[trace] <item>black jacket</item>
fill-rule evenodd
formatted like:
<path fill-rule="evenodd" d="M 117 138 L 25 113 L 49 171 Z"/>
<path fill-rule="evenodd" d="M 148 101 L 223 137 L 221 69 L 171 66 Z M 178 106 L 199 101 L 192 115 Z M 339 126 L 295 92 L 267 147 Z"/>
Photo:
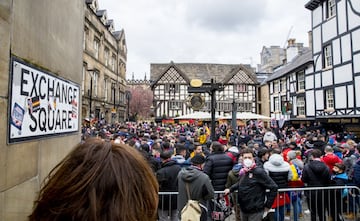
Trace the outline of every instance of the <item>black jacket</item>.
<path fill-rule="evenodd" d="M 307 163 L 304 168 L 302 175 L 302 181 L 309 186 L 320 187 L 324 186 L 328 186 L 330 181 L 330 174 L 329 169 L 326 165 L 326 164 L 320 161 L 316 160 L 312 160 Z"/>
<path fill-rule="evenodd" d="M 252 170 L 248 172 L 240 177 L 238 182 L 230 188 L 230 192 L 235 192 L 233 191 L 238 190 L 238 202 L 242 211 L 246 213 L 254 213 L 258 212 L 263 211 L 265 207 L 270 209 L 272 205 L 277 193 L 278 186 L 270 177 L 263 168 L 256 167 Z M 268 194 L 266 191 L 268 188 L 270 191 Z"/>
<path fill-rule="evenodd" d="M 162 192 L 174 192 L 178 191 L 178 182 L 177 178 L 178 174 L 181 169 L 182 168 L 178 165 L 177 165 L 175 161 L 171 160 L 161 164 L 161 168 L 157 171 L 156 176 L 159 183 L 159 191 Z M 161 209 L 166 210 L 172 209 L 171 210 L 177 209 L 177 202 L 176 195 L 159 195 L 159 203 L 158 207 Z M 171 201 L 171 205 L 169 205 L 169 200 Z"/>
<path fill-rule="evenodd" d="M 225 185 L 227 180 L 228 172 L 232 169 L 233 165 L 233 161 L 232 160 L 226 153 L 222 152 L 216 152 L 211 154 L 207 157 L 205 162 L 204 171 L 209 177 L 210 178 L 215 191 L 222 191 L 225 189 Z"/>

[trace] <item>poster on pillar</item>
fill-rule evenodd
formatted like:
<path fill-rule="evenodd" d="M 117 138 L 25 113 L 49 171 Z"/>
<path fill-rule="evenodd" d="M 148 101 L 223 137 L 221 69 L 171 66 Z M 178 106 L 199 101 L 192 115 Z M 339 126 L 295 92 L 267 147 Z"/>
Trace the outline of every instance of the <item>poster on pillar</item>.
<path fill-rule="evenodd" d="M 65 80 L 46 71 L 41 70 L 19 59 L 12 57 L 10 67 L 9 103 L 8 114 L 9 118 L 8 123 L 8 143 L 12 143 L 52 136 L 58 136 L 63 134 L 77 132 L 79 129 L 79 104 L 80 100 L 79 93 L 79 85 L 68 80 Z"/>

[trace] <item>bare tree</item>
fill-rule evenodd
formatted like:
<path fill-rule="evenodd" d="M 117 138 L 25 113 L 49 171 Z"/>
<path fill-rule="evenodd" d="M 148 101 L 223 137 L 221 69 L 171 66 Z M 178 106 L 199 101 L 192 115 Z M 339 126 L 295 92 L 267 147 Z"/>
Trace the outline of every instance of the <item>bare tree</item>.
<path fill-rule="evenodd" d="M 153 94 L 150 88 L 146 89 L 140 86 L 135 87 L 129 90 L 131 94 L 130 107 L 129 109 L 131 118 L 136 119 L 134 120 L 140 119 L 149 118 L 151 113 L 151 108 L 150 108 L 153 102 Z"/>

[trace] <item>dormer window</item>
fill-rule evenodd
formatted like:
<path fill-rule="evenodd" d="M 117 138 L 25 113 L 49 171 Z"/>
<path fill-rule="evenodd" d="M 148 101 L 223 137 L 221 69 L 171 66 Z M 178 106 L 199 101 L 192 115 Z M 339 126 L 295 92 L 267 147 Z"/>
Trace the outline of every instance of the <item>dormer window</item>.
<path fill-rule="evenodd" d="M 326 5 L 326 17 L 327 19 L 332 17 L 336 15 L 336 5 L 335 0 L 327 0 Z"/>

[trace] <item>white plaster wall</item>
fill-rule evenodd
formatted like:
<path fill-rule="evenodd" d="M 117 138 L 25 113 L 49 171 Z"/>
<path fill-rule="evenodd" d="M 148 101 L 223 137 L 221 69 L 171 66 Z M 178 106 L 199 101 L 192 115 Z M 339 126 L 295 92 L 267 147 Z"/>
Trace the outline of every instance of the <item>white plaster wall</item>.
<path fill-rule="evenodd" d="M 322 86 L 328 86 L 333 84 L 333 81 L 332 70 L 327 70 L 329 71 L 324 71 L 322 74 Z"/>
<path fill-rule="evenodd" d="M 356 15 L 352 10 L 350 6 L 350 4 L 348 4 L 348 15 L 349 29 L 352 29 L 356 27 L 360 26 L 360 16 Z M 359 0 L 348 0 L 353 3 L 352 4 L 353 6 L 355 11 L 358 12 L 360 11 L 360 5 Z"/>
<path fill-rule="evenodd" d="M 314 90 L 309 90 L 311 91 L 306 91 L 306 115 L 309 116 L 315 116 L 315 107 L 314 94 Z"/>
<path fill-rule="evenodd" d="M 351 60 L 351 55 L 352 57 L 351 50 L 351 45 L 350 34 L 348 34 L 346 35 L 342 37 L 341 36 L 341 40 L 342 60 L 343 58 L 342 62 L 345 62 Z"/>
<path fill-rule="evenodd" d="M 308 74 L 312 74 L 314 72 L 313 67 L 313 65 L 309 65 L 305 70 L 305 75 Z"/>
<path fill-rule="evenodd" d="M 314 76 L 312 75 L 308 75 L 310 76 L 306 76 L 305 79 L 305 88 L 308 89 L 314 88 Z"/>
<path fill-rule="evenodd" d="M 313 29 L 313 52 L 316 53 L 321 51 L 321 43 L 322 45 L 321 38 L 321 26 L 316 27 L 318 28 Z"/>
<path fill-rule="evenodd" d="M 354 106 L 354 89 L 353 85 L 349 85 L 347 86 L 348 90 L 347 94 L 348 102 L 348 106 L 349 108 L 353 108 Z"/>
<path fill-rule="evenodd" d="M 333 38 L 337 35 L 336 18 L 337 17 L 330 18 L 327 22 L 322 25 L 323 29 L 322 28 L 323 38 L 323 42 L 327 42 L 329 40 Z"/>
<path fill-rule="evenodd" d="M 323 90 L 317 90 L 315 93 L 316 110 L 323 110 L 324 108 L 324 94 Z"/>
<path fill-rule="evenodd" d="M 315 88 L 320 88 L 321 86 L 321 77 L 320 73 L 316 73 L 318 74 L 315 74 Z"/>
<path fill-rule="evenodd" d="M 360 29 L 357 30 L 352 32 L 352 42 L 353 52 L 358 51 L 360 50 Z"/>
<path fill-rule="evenodd" d="M 297 98 L 295 95 L 293 98 L 293 110 L 292 110 L 294 115 L 297 116 Z"/>
<path fill-rule="evenodd" d="M 274 101 L 274 96 L 272 95 L 270 95 L 270 112 L 274 112 L 274 102 L 273 99 Z"/>
<path fill-rule="evenodd" d="M 314 57 L 315 68 L 315 71 L 319 71 L 322 70 L 322 55 L 320 54 Z"/>
<path fill-rule="evenodd" d="M 339 1 L 337 4 L 337 9 L 338 13 L 337 18 L 338 16 L 338 22 L 339 34 L 341 34 L 347 31 L 346 22 L 347 22 L 346 15 L 346 7 L 345 2 L 347 1 Z"/>
<path fill-rule="evenodd" d="M 312 20 L 313 26 L 311 27 L 314 27 L 320 24 L 322 20 L 322 7 L 317 7 L 312 13 Z"/>
<path fill-rule="evenodd" d="M 336 65 L 341 63 L 341 54 L 340 43 L 340 39 L 335 39 L 332 44 L 333 58 L 333 64 Z"/>
<path fill-rule="evenodd" d="M 360 94 L 360 76 L 356 76 L 355 79 L 354 85 L 355 89 L 355 94 L 357 95 L 356 97 L 355 95 L 356 103 L 356 107 L 360 107 L 360 96 L 358 96 Z"/>
<path fill-rule="evenodd" d="M 335 87 L 335 96 L 334 94 L 335 102 L 335 108 L 346 108 L 347 104 L 347 99 L 343 99 L 346 98 L 347 94 L 346 90 L 346 86 L 342 86 L 340 87 Z"/>
<path fill-rule="evenodd" d="M 352 81 L 352 71 L 351 64 L 346 64 L 348 65 L 341 66 L 334 69 L 334 83 L 337 84 L 346 82 L 351 81 Z"/>
<path fill-rule="evenodd" d="M 295 92 L 296 84 L 298 83 L 294 82 L 290 84 L 290 91 L 291 93 Z"/>
<path fill-rule="evenodd" d="M 359 73 L 360 71 L 360 53 L 359 53 L 355 55 L 354 55 L 353 59 L 354 69 L 354 73 Z"/>

